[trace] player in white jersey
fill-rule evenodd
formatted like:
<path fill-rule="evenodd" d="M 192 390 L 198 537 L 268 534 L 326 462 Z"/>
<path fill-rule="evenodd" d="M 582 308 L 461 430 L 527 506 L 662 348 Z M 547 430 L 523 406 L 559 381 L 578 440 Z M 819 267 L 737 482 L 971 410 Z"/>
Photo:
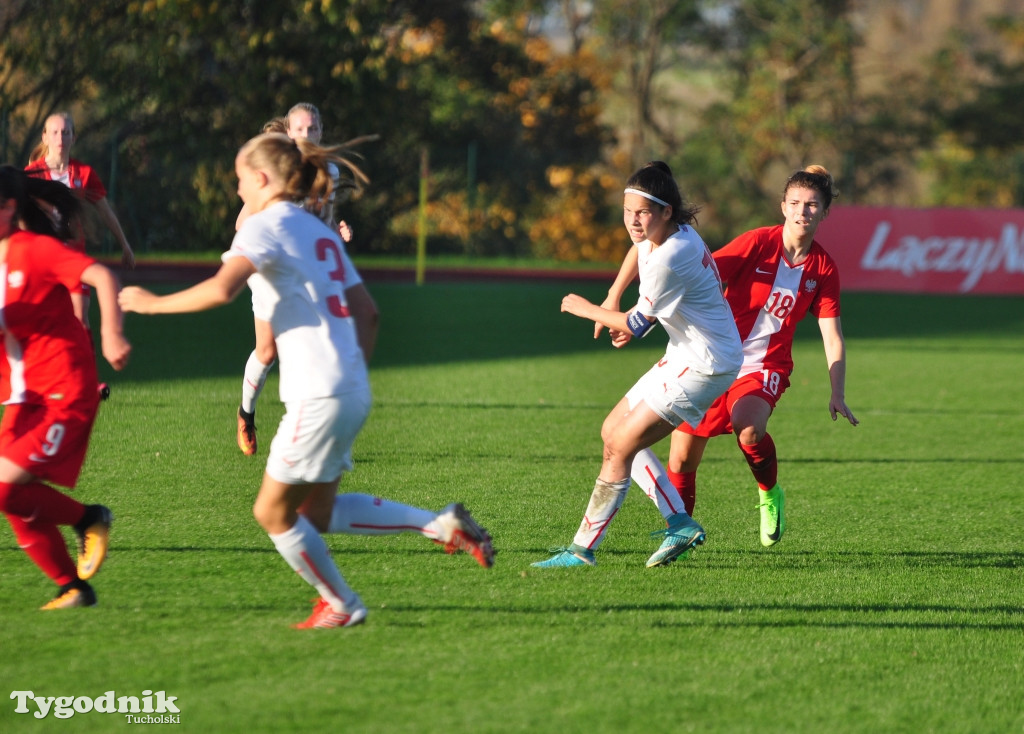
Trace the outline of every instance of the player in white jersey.
<path fill-rule="evenodd" d="M 667 477 L 691 515 L 695 504 L 697 470 L 709 437 L 733 432 L 758 485 L 761 544 L 768 547 L 780 541 L 785 529 L 785 495 L 777 480 L 778 464 L 775 445 L 766 425 L 778 401 L 789 385 L 793 366 L 791 349 L 797 323 L 809 313 L 817 318 L 824 345 L 832 390 L 828 407 L 833 421 L 841 414 L 854 427 L 859 422 L 845 402 L 845 345 L 840 322 L 840 290 L 838 268 L 823 247 L 813 239 L 819 224 L 826 217 L 835 193 L 832 176 L 820 165 L 794 173 L 786 182 L 781 203 L 785 224 L 755 229 L 741 235 L 713 254 L 726 286 L 725 293 L 743 342 L 744 362 L 737 380 L 718 398 L 697 427 L 681 425 L 672 435 Z M 637 270 L 635 253 L 629 253 L 604 305 L 614 308 Z M 641 467 L 634 466 L 634 480 L 642 483 L 648 479 Z"/>
<path fill-rule="evenodd" d="M 463 549 L 485 567 L 493 565 L 491 538 L 459 503 L 451 504 L 438 513 L 361 494 L 337 494 L 341 475 L 351 468 L 351 448 L 369 412 L 371 399 L 366 366 L 376 344 L 378 309 L 348 257 L 338 234 L 295 202 L 328 195 L 331 187 L 327 163 L 343 160 L 327 149 L 278 134 L 263 134 L 243 145 L 235 161 L 239 194 L 251 213 L 239 230 L 216 275 L 188 289 L 161 297 L 137 287 L 123 289 L 119 300 L 123 310 L 141 313 L 178 313 L 204 310 L 230 302 L 241 292 L 250 276 L 259 273 L 275 297 L 269 320 L 281 361 L 281 397 L 287 409 L 272 444 L 266 471 L 252 512 L 290 566 L 320 593 L 312 614 L 299 628 L 348 627 L 362 622 L 368 611 L 358 595 L 345 583 L 319 533 L 389 534 L 412 530 L 444 546 L 450 554 Z"/>
<path fill-rule="evenodd" d="M 269 315 L 272 311 L 275 299 L 273 293 L 262 280 L 262 276 L 256 273 L 249 281 L 252 297 L 254 320 L 255 346 L 247 361 L 243 375 L 242 396 L 237 417 L 237 444 L 245 455 L 255 455 L 257 448 L 255 417 L 256 403 L 277 357 L 277 349 L 269 324 Z M 280 132 L 295 140 L 304 139 L 319 145 L 323 132 L 321 117 L 317 108 L 312 103 L 300 102 L 292 107 L 285 117 L 274 118 L 264 125 L 263 132 Z M 365 182 L 365 175 L 346 158 L 345 167 L 352 178 L 342 181 L 339 167 L 333 161 L 327 166 L 333 183 L 330 193 L 323 198 L 305 201 L 305 206 L 329 226 L 334 228 L 334 209 L 337 192 L 347 188 L 357 188 Z M 338 230 L 346 244 L 352 239 L 352 229 L 344 220 L 338 223 Z M 250 213 L 244 205 L 236 221 L 236 231 Z M 345 144 L 347 146 L 366 138 Z"/>
<path fill-rule="evenodd" d="M 564 297 L 561 309 L 609 328 L 616 346 L 624 346 L 630 339 L 643 337 L 659 322 L 670 337 L 664 356 L 637 382 L 607 416 L 601 429 L 605 457 L 585 514 L 571 545 L 555 549 L 553 557 L 531 565 L 542 568 L 595 565 L 595 552 L 625 497 L 630 484 L 631 469 L 640 454 L 655 476 L 664 476 L 665 470 L 648 448 L 684 423 L 697 426 L 708 407 L 733 381 L 743 360 L 738 333 L 720 288 L 720 280 L 711 254 L 693 226 L 697 209 L 684 207 L 681 194 L 666 163 L 652 161 L 640 169 L 628 180 L 623 199 L 624 224 L 639 254 L 640 293 L 637 305 L 627 313 L 598 306 L 575 294 Z M 705 530 L 688 515 L 680 502 L 675 502 L 665 530 L 654 533 L 665 537 L 660 547 L 647 561 L 647 567 L 666 565 L 705 539 Z"/>

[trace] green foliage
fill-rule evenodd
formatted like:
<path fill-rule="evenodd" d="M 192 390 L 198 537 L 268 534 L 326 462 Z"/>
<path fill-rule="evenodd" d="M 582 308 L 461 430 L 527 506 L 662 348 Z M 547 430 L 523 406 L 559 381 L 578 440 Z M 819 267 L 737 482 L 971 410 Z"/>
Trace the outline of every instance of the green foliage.
<path fill-rule="evenodd" d="M 417 239 L 421 151 L 429 151 L 428 247 L 440 254 L 616 261 L 623 241 L 617 215 L 622 180 L 647 159 L 669 161 L 689 198 L 703 206 L 702 231 L 713 245 L 774 218 L 779 186 L 793 169 L 820 162 L 834 173 L 845 204 L 1010 206 L 1024 203 L 1024 173 L 1016 130 L 1024 94 L 1024 32 L 1019 18 L 994 18 L 984 35 L 959 25 L 925 67 L 885 70 L 870 88 L 861 81 L 879 61 L 866 56 L 865 35 L 907 12 L 903 5 L 867 10 L 848 0 L 723 0 L 719 2 L 535 0 L 321 0 L 199 3 L 182 0 L 11 0 L 0 14 L 0 148 L 3 160 L 24 164 L 48 113 L 70 107 L 78 123 L 75 155 L 93 164 L 103 175 L 131 242 L 142 252 L 224 249 L 239 206 L 232 169 L 234 152 L 268 120 L 300 101 L 314 102 L 323 113 L 326 143 L 377 133 L 379 140 L 361 147 L 372 183 L 364 195 L 338 208 L 358 233 L 352 250 L 367 255 L 410 255 Z"/>
<path fill-rule="evenodd" d="M 812 323 L 796 343 L 794 381 L 770 422 L 788 495 L 788 535 L 770 551 L 758 545 L 755 487 L 732 439 L 710 441 L 701 470 L 697 509 L 710 538 L 692 557 L 662 570 L 644 569 L 659 515 L 634 488 L 590 569 L 543 572 L 528 566 L 575 531 L 600 462 L 599 425 L 610 406 L 660 354 L 657 334 L 619 351 L 592 339 L 588 325 L 557 310 L 568 289 L 601 298 L 601 283 L 369 285 L 383 312 L 383 330 L 372 375 L 376 406 L 355 448 L 356 468 L 343 487 L 434 509 L 461 499 L 496 537 L 497 565 L 486 572 L 464 555 L 450 557 L 418 535 L 328 537 L 334 558 L 371 609 L 365 625 L 348 630 L 298 632 L 288 626 L 308 615 L 311 591 L 288 568 L 250 516 L 269 441 L 281 412 L 273 374 L 257 414 L 263 446 L 255 460 L 241 456 L 234 444 L 234 413 L 251 338 L 251 316 L 244 298 L 221 311 L 175 317 L 127 317 L 134 358 L 125 373 L 110 374 L 114 397 L 102 405 L 77 499 L 110 503 L 116 514 L 109 560 L 94 581 L 101 604 L 94 609 L 39 613 L 53 589 L 0 526 L 2 680 L 9 689 L 53 696 L 139 695 L 147 689 L 178 697 L 182 732 L 438 732 L 919 732 L 1020 731 L 1022 719 L 1021 503 L 1022 429 L 1019 354 L 1024 318 L 1019 299 L 849 295 L 843 301 L 850 365 L 848 398 L 862 425 L 831 424 L 821 340 Z M 0 718 L 3 731 L 112 731 L 128 724 L 120 717 L 94 713 L 37 721 L 4 697 Z"/>
<path fill-rule="evenodd" d="M 989 21 L 995 42 L 983 43 L 962 33 L 954 35 L 933 58 L 929 70 L 930 84 L 924 99 L 933 115 L 934 143 L 921 156 L 921 167 L 931 175 L 930 203 L 938 205 L 999 207 L 1018 207 L 1024 205 L 1024 146 L 1018 133 L 1024 111 L 1024 19 L 998 15 Z"/>
<path fill-rule="evenodd" d="M 543 42 L 525 37 L 516 18 L 485 21 L 468 2 L 293 2 L 197 3 L 172 0 L 105 2 L 19 4 L 19 14 L 8 22 L 14 40 L 0 57 L 18 75 L 0 80 L 4 109 L 17 121 L 11 132 L 34 138 L 43 117 L 56 105 L 74 105 L 116 140 L 124 197 L 114 205 L 135 212 L 142 225 L 128 234 L 143 249 L 207 249 L 228 243 L 238 205 L 232 171 L 234 151 L 270 118 L 284 113 L 297 101 L 312 101 L 323 113 L 326 142 L 340 142 L 360 135 L 379 134 L 380 142 L 363 148 L 373 183 L 366 196 L 344 206 L 342 213 L 358 232 L 364 252 L 409 252 L 415 237 L 407 222 L 418 205 L 419 150 L 430 148 L 432 200 L 443 209 L 466 192 L 468 144 L 479 150 L 473 202 L 462 202 L 460 220 L 487 245 L 487 254 L 529 254 L 528 225 L 518 214 L 547 193 L 546 167 L 596 160 L 607 138 L 585 69 L 555 61 Z M 440 230 L 436 249 L 462 251 L 470 241 L 465 232 Z M 39 23 L 56 32 L 42 37 L 76 37 L 82 56 L 44 41 L 36 32 Z M 80 155 L 95 161 L 104 156 L 105 139 L 83 137 Z M 46 69 L 40 89 L 26 88 L 27 80 Z M 90 27 L 90 34 L 72 34 L 75 27 Z"/>

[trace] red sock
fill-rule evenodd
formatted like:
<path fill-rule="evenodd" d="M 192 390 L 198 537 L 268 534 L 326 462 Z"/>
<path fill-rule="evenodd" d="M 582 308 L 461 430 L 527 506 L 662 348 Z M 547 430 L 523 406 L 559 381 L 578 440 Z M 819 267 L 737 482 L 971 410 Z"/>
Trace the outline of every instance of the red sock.
<path fill-rule="evenodd" d="M 83 504 L 45 484 L 37 481 L 24 484 L 0 483 L 0 512 L 22 518 L 28 522 L 35 522 L 51 525 L 73 525 L 82 519 L 86 508 Z"/>
<path fill-rule="evenodd" d="M 696 472 L 679 473 L 666 469 L 666 472 L 672 485 L 676 488 L 683 502 L 687 514 L 692 516 L 695 505 L 696 481 Z"/>
<path fill-rule="evenodd" d="M 20 517 L 7 515 L 19 545 L 29 557 L 43 572 L 60 586 L 67 584 L 78 578 L 76 564 L 71 558 L 63 536 L 57 525 L 37 521 L 29 522 Z"/>
<path fill-rule="evenodd" d="M 766 433 L 759 443 L 751 445 L 738 444 L 746 459 L 760 490 L 769 491 L 776 485 L 778 467 L 776 450 L 775 445 L 770 435 Z"/>

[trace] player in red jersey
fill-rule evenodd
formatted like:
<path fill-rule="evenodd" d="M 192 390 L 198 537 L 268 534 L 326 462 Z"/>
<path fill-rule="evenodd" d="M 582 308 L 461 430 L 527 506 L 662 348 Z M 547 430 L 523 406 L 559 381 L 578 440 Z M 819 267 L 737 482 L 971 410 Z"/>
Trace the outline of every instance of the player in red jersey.
<path fill-rule="evenodd" d="M 766 426 L 777 402 L 788 387 L 793 367 L 791 348 L 797 323 L 809 312 L 817 318 L 824 345 L 831 383 L 829 410 L 833 421 L 841 414 L 854 426 L 859 422 L 845 402 L 845 342 L 840 324 L 839 275 L 834 261 L 814 238 L 818 225 L 826 217 L 835 194 L 832 176 L 820 165 L 795 172 L 786 182 L 781 207 L 785 223 L 748 231 L 713 253 L 743 345 L 744 363 L 735 382 L 710 408 L 696 429 L 683 423 L 672 435 L 667 478 L 678 491 L 688 513 L 693 513 L 696 491 L 696 473 L 709 437 L 733 432 L 758 485 L 762 544 L 767 547 L 779 542 L 785 529 L 785 495 L 777 480 L 778 466 L 776 448 Z M 635 272 L 629 253 L 607 299 L 616 303 Z M 642 468 L 634 464 L 633 479 L 639 483 L 650 478 L 641 475 Z"/>
<path fill-rule="evenodd" d="M 0 395 L 5 407 L 0 424 L 0 511 L 8 518 L 19 544 L 44 573 L 59 585 L 58 595 L 43 610 L 94 605 L 97 598 L 88 580 L 97 572 L 106 555 L 111 513 L 104 505 L 83 505 L 43 481 L 73 488 L 82 467 L 98 405 L 97 374 L 91 343 L 74 314 L 70 294 L 81 282 L 96 288 L 101 312 L 102 353 L 116 370 L 124 367 L 131 349 L 122 332 L 117 280 L 108 269 L 64 244 L 78 216 L 79 202 L 67 186 L 28 175 L 9 165 L 0 167 Z M 79 545 L 78 564 L 72 560 L 60 530 L 61 524 L 73 526 Z M 58 225 L 50 216 L 56 210 Z"/>
<path fill-rule="evenodd" d="M 45 121 L 41 142 L 32 153 L 26 170 L 54 181 L 59 181 L 78 193 L 95 208 L 100 217 L 116 238 L 122 250 L 122 264 L 129 269 L 134 267 L 134 255 L 117 217 L 107 199 L 107 192 L 99 176 L 91 166 L 71 157 L 71 147 L 75 139 L 74 126 L 69 112 L 59 112 L 49 116 Z M 84 285 L 71 293 L 77 317 L 88 329 L 89 287 Z M 85 253 L 86 245 L 83 232 L 79 230 L 67 243 Z"/>

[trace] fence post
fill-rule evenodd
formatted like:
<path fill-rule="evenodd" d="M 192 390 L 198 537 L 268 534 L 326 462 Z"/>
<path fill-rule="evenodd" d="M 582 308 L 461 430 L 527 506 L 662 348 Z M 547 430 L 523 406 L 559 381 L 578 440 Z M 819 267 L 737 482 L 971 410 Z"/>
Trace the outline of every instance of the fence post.
<path fill-rule="evenodd" d="M 417 236 L 416 285 L 423 285 L 425 278 L 427 226 L 427 209 L 429 166 L 429 150 L 425 145 L 421 150 L 419 193 L 419 210 Z"/>

